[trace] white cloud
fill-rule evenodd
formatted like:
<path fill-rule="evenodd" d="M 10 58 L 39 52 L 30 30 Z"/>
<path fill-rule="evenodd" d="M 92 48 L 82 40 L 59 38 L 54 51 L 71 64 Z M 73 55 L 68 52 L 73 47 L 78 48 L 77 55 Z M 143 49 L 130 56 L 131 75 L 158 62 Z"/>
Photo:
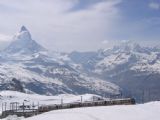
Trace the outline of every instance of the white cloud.
<path fill-rule="evenodd" d="M 108 40 L 104 40 L 103 39 L 102 44 L 108 44 L 110 42 Z"/>
<path fill-rule="evenodd" d="M 0 7 L 0 18 L 1 20 L 0 25 L 1 27 L 0 32 L 8 32 L 9 35 L 14 32 L 22 25 L 26 25 L 32 34 L 34 39 L 38 40 L 42 44 L 51 49 L 56 50 L 68 51 L 73 50 L 83 50 L 96 49 L 101 46 L 97 44 L 103 39 L 106 39 L 107 33 L 113 29 L 112 26 L 116 21 L 120 15 L 119 9 L 115 6 L 121 2 L 121 0 L 108 0 L 102 1 L 92 5 L 87 8 L 75 11 L 72 11 L 72 8 L 77 6 L 82 0 L 24 0 L 1 0 L 0 5 L 6 6 L 2 10 Z"/>
<path fill-rule="evenodd" d="M 6 42 L 10 41 L 12 37 L 4 34 L 0 34 L 0 42 Z"/>
<path fill-rule="evenodd" d="M 160 3 L 155 2 L 151 2 L 150 4 L 149 2 L 149 7 L 152 9 L 159 10 L 160 8 Z"/>

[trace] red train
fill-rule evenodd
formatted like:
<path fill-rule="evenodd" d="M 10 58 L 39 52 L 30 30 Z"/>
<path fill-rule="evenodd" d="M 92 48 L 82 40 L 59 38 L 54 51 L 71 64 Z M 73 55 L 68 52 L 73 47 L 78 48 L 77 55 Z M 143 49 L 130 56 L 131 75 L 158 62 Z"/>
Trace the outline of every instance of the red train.
<path fill-rule="evenodd" d="M 118 99 L 108 100 L 92 101 L 85 102 L 81 103 L 81 102 L 68 103 L 62 104 L 58 104 L 50 105 L 40 106 L 38 109 L 39 112 L 47 112 L 52 110 L 65 109 L 73 108 L 84 107 L 100 106 L 104 106 L 115 105 L 132 105 L 136 103 L 134 98 L 126 98 L 124 99 Z"/>

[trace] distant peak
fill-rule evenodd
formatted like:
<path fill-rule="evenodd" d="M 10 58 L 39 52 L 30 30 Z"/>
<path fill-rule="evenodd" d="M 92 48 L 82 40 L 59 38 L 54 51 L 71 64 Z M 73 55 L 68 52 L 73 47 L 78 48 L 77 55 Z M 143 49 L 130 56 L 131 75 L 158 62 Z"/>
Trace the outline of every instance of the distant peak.
<path fill-rule="evenodd" d="M 28 31 L 26 27 L 24 26 L 22 26 L 20 32 L 24 31 Z"/>
<path fill-rule="evenodd" d="M 21 53 L 30 54 L 42 51 L 46 51 L 46 49 L 44 48 L 36 42 L 37 41 L 32 40 L 30 32 L 29 32 L 25 26 L 22 26 L 20 32 L 19 32 L 13 37 L 13 41 L 10 44 L 5 50 L 7 53 Z"/>

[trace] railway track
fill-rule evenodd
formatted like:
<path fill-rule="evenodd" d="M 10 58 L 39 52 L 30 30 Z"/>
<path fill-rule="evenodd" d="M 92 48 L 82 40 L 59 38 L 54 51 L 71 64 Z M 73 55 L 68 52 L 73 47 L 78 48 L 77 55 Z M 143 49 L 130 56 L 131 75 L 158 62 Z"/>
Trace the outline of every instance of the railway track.
<path fill-rule="evenodd" d="M 48 112 L 53 110 L 68 109 L 76 108 L 85 107 L 103 106 L 120 105 L 132 105 L 136 103 L 135 100 L 136 99 L 130 98 L 124 98 L 126 99 L 121 99 L 105 100 L 94 101 L 82 102 L 67 103 L 61 104 L 45 105 L 39 106 L 38 109 L 36 109 L 32 110 L 34 109 L 29 110 L 31 109 L 23 110 L 23 112 L 21 108 L 21 110 L 15 110 L 17 111 L 11 110 L 7 110 L 2 112 L 2 115 L 0 117 L 1 119 L 6 117 L 10 115 L 16 115 L 20 117 L 21 116 L 28 117 L 32 117 L 30 116 L 41 114 L 45 112 Z"/>
<path fill-rule="evenodd" d="M 127 99 L 122 99 L 106 100 L 94 101 L 82 102 L 84 103 L 78 102 L 70 103 L 60 104 L 56 105 L 58 104 L 50 105 L 48 105 L 40 106 L 38 110 L 40 111 L 38 112 L 47 112 L 52 110 L 65 109 L 75 108 L 84 107 L 89 107 L 98 106 L 102 106 L 117 105 L 131 105 L 135 104 L 135 99 L 131 98 L 125 98 Z"/>

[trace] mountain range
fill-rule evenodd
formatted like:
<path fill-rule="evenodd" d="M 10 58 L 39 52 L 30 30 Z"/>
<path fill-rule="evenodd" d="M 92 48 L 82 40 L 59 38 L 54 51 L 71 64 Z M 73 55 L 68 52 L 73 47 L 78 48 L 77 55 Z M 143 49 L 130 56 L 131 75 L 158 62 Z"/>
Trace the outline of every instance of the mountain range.
<path fill-rule="evenodd" d="M 115 95 L 130 96 L 134 97 L 139 101 L 144 101 L 159 100 L 160 98 L 160 56 L 160 50 L 159 46 L 151 47 L 145 47 L 140 45 L 136 43 L 129 42 L 125 42 L 106 49 L 101 49 L 97 51 L 89 52 L 80 52 L 74 51 L 70 53 L 66 53 L 52 52 L 45 48 L 34 40 L 33 40 L 29 31 L 25 26 L 22 26 L 20 30 L 13 38 L 12 42 L 7 48 L 0 52 L 0 90 L 13 90 L 30 93 L 35 93 L 49 95 L 53 95 L 61 93 L 66 93 L 79 94 L 90 93 L 102 95 Z"/>
<path fill-rule="evenodd" d="M 120 94 L 120 90 L 119 86 L 105 80 L 95 77 L 89 77 L 86 73 L 78 71 L 73 65 L 67 64 L 64 60 L 66 55 L 61 53 L 51 52 L 39 44 L 34 40 L 33 40 L 29 31 L 25 26 L 22 26 L 19 32 L 14 36 L 12 41 L 10 45 L 2 51 L 0 53 L 0 90 L 11 90 L 24 92 L 29 93 L 35 93 L 49 95 L 62 94 L 66 93 L 77 94 L 91 93 L 104 95 L 102 94 Z"/>
<path fill-rule="evenodd" d="M 122 89 L 123 93 L 123 95 L 128 96 L 132 96 L 138 100 L 136 101 L 144 101 L 159 100 L 160 98 L 160 50 L 158 46 L 152 47 L 143 47 L 138 44 L 130 42 L 126 42 L 115 46 L 111 48 L 98 50 L 97 52 L 73 52 L 69 55 L 72 61 L 80 66 L 80 70 L 85 72 L 92 76 L 95 76 L 105 80 L 109 80 L 111 82 L 117 85 Z"/>

